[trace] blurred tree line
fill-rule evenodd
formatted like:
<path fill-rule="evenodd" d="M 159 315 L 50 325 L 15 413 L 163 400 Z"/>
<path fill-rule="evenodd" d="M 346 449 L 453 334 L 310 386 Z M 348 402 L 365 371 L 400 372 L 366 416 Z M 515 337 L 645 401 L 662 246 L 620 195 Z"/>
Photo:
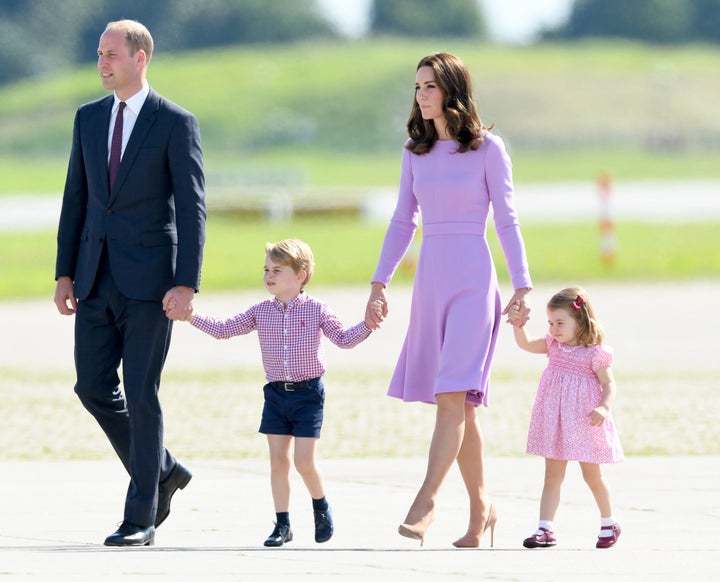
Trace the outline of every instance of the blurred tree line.
<path fill-rule="evenodd" d="M 370 14 L 370 34 L 375 35 L 417 36 L 434 37 L 459 37 L 482 38 L 486 36 L 485 22 L 477 0 L 375 0 L 371 3 Z"/>
<path fill-rule="evenodd" d="M 0 5 L 0 83 L 22 77 L 50 72 L 73 64 L 95 61 L 99 36 L 108 21 L 126 18 L 142 21 L 152 32 L 157 48 L 164 53 L 180 50 L 245 43 L 291 42 L 307 38 L 333 37 L 337 35 L 332 26 L 319 11 L 314 0 L 20 0 L 1 0 Z"/>
<path fill-rule="evenodd" d="M 590 37 L 621 38 L 657 43 L 720 42 L 720 0 L 575 0 L 567 23 L 557 29 L 546 31 L 541 38 L 545 40 L 573 40 Z"/>
<path fill-rule="evenodd" d="M 139 19 L 151 30 L 160 51 L 165 52 L 246 43 L 279 43 L 310 39 L 338 37 L 338 32 L 322 13 L 317 0 L 0 0 L 0 84 L 24 77 L 48 73 L 77 63 L 94 61 L 99 35 L 108 21 L 123 18 Z M 574 40 L 587 37 L 619 37 L 657 43 L 720 42 L 720 0 L 575 0 L 567 23 L 542 35 L 542 40 Z M 371 0 L 369 36 L 473 37 L 481 40 L 487 38 L 487 28 L 481 8 L 484 0 Z"/>

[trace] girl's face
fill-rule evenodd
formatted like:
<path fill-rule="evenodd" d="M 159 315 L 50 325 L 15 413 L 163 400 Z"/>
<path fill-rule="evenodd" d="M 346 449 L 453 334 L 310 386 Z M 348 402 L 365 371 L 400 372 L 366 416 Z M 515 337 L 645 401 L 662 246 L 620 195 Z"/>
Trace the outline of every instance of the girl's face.
<path fill-rule="evenodd" d="M 561 308 L 559 309 L 547 309 L 549 332 L 552 337 L 559 342 L 569 345 L 577 345 L 577 338 L 578 324 L 574 317 L 570 314 L 569 310 Z"/>
<path fill-rule="evenodd" d="M 264 282 L 268 292 L 284 303 L 291 301 L 299 295 L 306 277 L 305 271 L 295 272 L 291 266 L 275 263 L 271 260 L 270 256 L 266 256 L 264 271 Z"/>
<path fill-rule="evenodd" d="M 434 121 L 439 134 L 438 121 L 441 121 L 443 128 L 445 119 L 443 107 L 445 99 L 443 92 L 439 87 L 436 82 L 434 71 L 431 66 L 422 66 L 417 71 L 416 78 L 415 95 L 416 101 L 421 111 L 423 119 Z"/>

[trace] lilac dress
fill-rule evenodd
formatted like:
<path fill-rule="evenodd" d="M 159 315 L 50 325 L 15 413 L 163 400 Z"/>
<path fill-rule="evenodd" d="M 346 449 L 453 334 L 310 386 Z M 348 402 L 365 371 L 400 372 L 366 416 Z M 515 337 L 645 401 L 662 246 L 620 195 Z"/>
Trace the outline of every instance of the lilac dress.
<path fill-rule="evenodd" d="M 412 241 L 421 211 L 423 237 L 413 289 L 409 327 L 387 394 L 405 400 L 435 403 L 435 394 L 466 391 L 468 403 L 487 406 L 490 369 L 500 322 L 502 308 L 495 269 L 486 238 L 486 224 L 491 205 L 497 231 L 515 289 L 532 286 L 523 243 L 515 210 L 510 159 L 500 138 L 486 132 L 485 139 L 476 150 L 457 154 L 458 145 L 454 140 L 438 141 L 428 154 L 419 155 L 403 150 L 398 202 L 385 237 L 378 265 L 372 280 L 388 285 L 398 265 Z"/>

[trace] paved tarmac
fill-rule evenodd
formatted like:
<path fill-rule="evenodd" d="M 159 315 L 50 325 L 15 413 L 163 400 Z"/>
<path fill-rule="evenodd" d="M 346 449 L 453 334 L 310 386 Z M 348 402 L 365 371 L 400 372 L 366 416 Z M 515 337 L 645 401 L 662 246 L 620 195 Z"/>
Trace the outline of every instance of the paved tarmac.
<path fill-rule="evenodd" d="M 620 284 L 590 283 L 587 288 L 606 333 L 606 343 L 614 348 L 616 355 L 615 367 L 619 370 L 638 372 L 720 371 L 720 361 L 710 350 L 717 345 L 717 331 L 720 327 L 720 312 L 714 307 L 720 292 L 720 281 L 702 280 L 667 284 L 627 283 Z M 0 369 L 35 369 L 38 365 L 38 353 L 42 354 L 43 371 L 73 372 L 73 318 L 59 315 L 52 301 L 53 288 L 49 282 L 47 300 L 20 300 L 0 302 L 0 322 L 13 333 L 0 334 Z M 260 354 L 256 333 L 238 337 L 226 342 L 220 342 L 197 332 L 188 323 L 180 322 L 175 326 L 166 370 L 260 367 Z M 369 366 L 392 370 L 408 324 L 411 287 L 391 285 L 388 292 L 391 313 L 381 330 L 352 350 L 340 350 L 329 344 L 326 353 L 329 369 L 364 369 Z M 347 325 L 362 320 L 370 286 L 324 288 L 311 285 L 307 292 L 327 302 Z M 195 301 L 198 310 L 220 317 L 229 317 L 267 296 L 259 281 L 257 290 L 227 293 L 200 292 Z M 543 359 L 520 351 L 515 344 L 510 326 L 502 324 L 493 367 L 497 371 L 520 368 L 541 371 L 545 364 Z M 529 331 L 536 336 L 546 332 L 545 302 L 562 287 L 574 283 L 569 281 L 556 285 L 538 285 L 528 297 L 534 309 Z M 510 297 L 510 290 L 506 288 L 500 290 L 504 299 Z"/>
<path fill-rule="evenodd" d="M 717 580 L 720 563 L 717 528 L 720 511 L 720 457 L 629 457 L 625 463 L 603 468 L 613 491 L 615 512 L 624 529 L 617 547 L 607 551 L 594 548 L 599 523 L 595 505 L 574 464 L 570 466 L 556 523 L 559 546 L 545 550 L 526 550 L 520 544 L 535 526 L 544 465 L 539 457 L 487 458 L 488 485 L 499 516 L 492 551 L 487 534 L 480 550 L 457 550 L 450 543 L 466 530 L 466 495 L 455 469 L 441 491 L 436 519 L 423 546 L 396 533 L 425 470 L 425 459 L 323 459 L 328 496 L 334 508 L 337 535 L 325 545 L 313 542 L 312 510 L 304 488 L 294 475 L 292 509 L 295 540 L 283 548 L 267 549 L 261 543 L 274 526 L 266 460 L 203 460 L 188 463 L 195 477 L 174 499 L 172 513 L 158 531 L 155 547 L 132 549 L 105 548 L 101 543 L 121 517 L 127 477 L 116 459 L 99 462 L 0 461 L 0 575 L 11 579 L 101 581 L 140 578 L 144 580 L 272 581 L 279 580 L 475 580 L 575 582 L 579 580 L 646 581 Z M 669 285 L 593 285 L 590 289 L 613 345 L 626 368 L 651 371 L 718 370 L 720 365 L 709 349 L 717 345 L 718 313 L 713 309 L 720 282 L 702 281 Z M 37 366 L 40 353 L 47 371 L 72 369 L 72 319 L 58 316 L 49 296 L 46 302 L 26 301 L 0 303 L 0 321 L 12 332 L 0 336 L 0 370 Z M 168 364 L 175 369 L 247 364 L 242 357 L 257 364 L 254 336 L 241 345 L 208 341 L 185 326 L 178 326 Z M 381 334 L 350 352 L 328 349 L 331 366 L 393 365 L 406 320 L 409 289 L 391 288 L 392 314 Z M 313 289 L 349 322 L 363 314 L 366 289 Z M 214 314 L 230 314 L 258 298 L 259 293 L 199 295 L 198 306 Z M 501 338 L 495 366 L 543 366 L 536 358 L 520 356 L 509 335 Z M 542 305 L 554 288 L 540 286 L 533 294 L 536 319 L 543 320 Z M 533 320 L 539 333 L 544 325 Z"/>
<path fill-rule="evenodd" d="M 295 479 L 292 512 L 295 540 L 281 548 L 264 548 L 261 543 L 273 528 L 266 461 L 207 461 L 191 463 L 194 477 L 186 489 L 175 494 L 171 516 L 158 530 L 154 547 L 130 549 L 106 548 L 101 542 L 112 530 L 109 516 L 121 516 L 126 478 L 116 461 L 54 463 L 0 462 L 0 575 L 12 580 L 112 581 L 136 577 L 145 580 L 255 581 L 306 580 L 477 580 L 554 582 L 601 581 L 717 581 L 720 466 L 720 457 L 634 458 L 604 471 L 612 486 L 616 514 L 624 529 L 617 546 L 609 550 L 594 549 L 599 522 L 590 494 L 576 470 L 569 470 L 556 525 L 557 548 L 525 550 L 520 543 L 535 528 L 543 460 L 534 458 L 488 458 L 487 467 L 493 500 L 499 514 L 493 550 L 486 535 L 479 550 L 455 549 L 450 543 L 464 532 L 467 500 L 456 470 L 452 472 L 441 493 L 436 521 L 429 530 L 424 547 L 395 533 L 424 471 L 424 460 L 400 459 L 324 460 L 327 491 L 335 512 L 336 535 L 324 545 L 314 543 L 311 507 L 303 486 Z"/>

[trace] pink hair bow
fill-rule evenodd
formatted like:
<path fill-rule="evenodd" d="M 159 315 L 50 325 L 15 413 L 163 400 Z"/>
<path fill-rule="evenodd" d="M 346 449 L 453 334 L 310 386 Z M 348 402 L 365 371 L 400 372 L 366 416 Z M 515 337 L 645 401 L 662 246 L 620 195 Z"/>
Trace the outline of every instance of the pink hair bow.
<path fill-rule="evenodd" d="M 578 312 L 581 308 L 582 304 L 586 303 L 585 302 L 584 297 L 583 299 L 582 295 L 578 295 L 576 301 L 572 302 L 572 307 Z"/>

